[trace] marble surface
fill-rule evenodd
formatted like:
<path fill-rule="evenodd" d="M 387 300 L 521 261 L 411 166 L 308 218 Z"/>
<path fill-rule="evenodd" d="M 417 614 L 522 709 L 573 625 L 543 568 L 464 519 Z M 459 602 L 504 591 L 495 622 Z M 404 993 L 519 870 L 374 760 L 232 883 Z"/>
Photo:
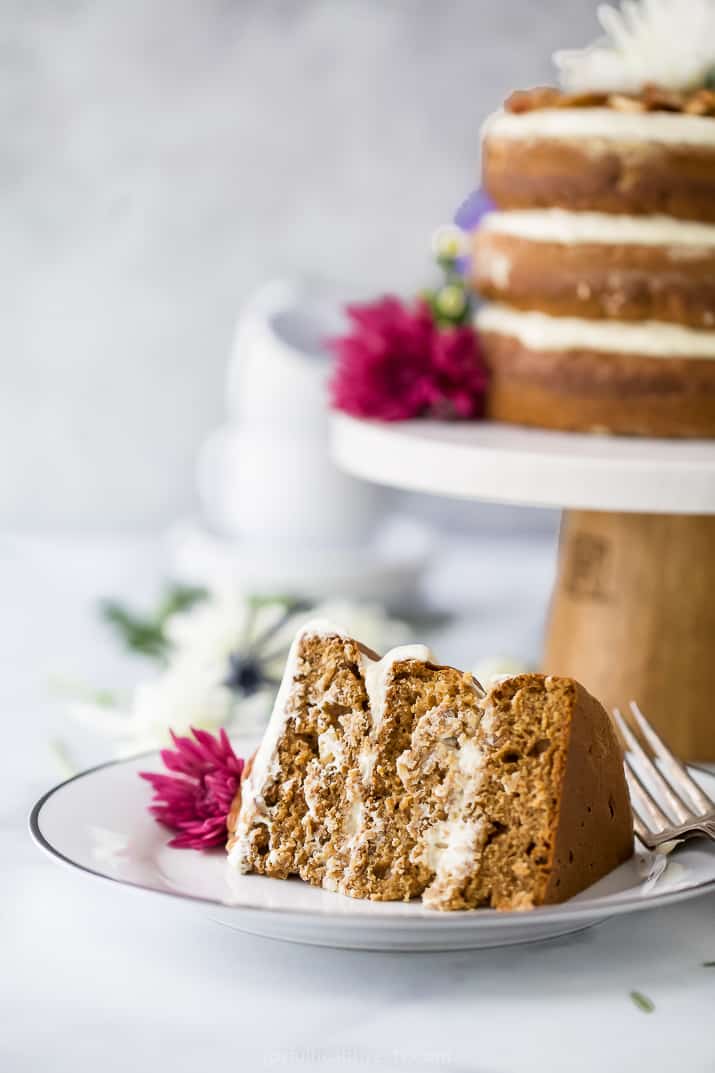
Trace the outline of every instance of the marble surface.
<path fill-rule="evenodd" d="M 47 684 L 58 676 L 89 678 L 99 684 L 130 682 L 141 668 L 118 655 L 92 615 L 98 598 L 107 594 L 149 600 L 165 570 L 162 543 L 154 539 L 0 539 L 0 642 L 4 656 L 0 692 L 5 734 L 0 799 L 0 852 L 3 862 L 0 890 L 0 1068 L 6 1073 L 164 1070 L 181 1073 L 214 1068 L 352 1070 L 417 1073 L 442 1069 L 462 1073 L 599 1073 L 603 1070 L 704 1073 L 715 1069 L 715 1037 L 712 1029 L 715 971 L 701 964 L 715 959 L 715 901 L 712 897 L 607 923 L 567 939 L 499 951 L 429 955 L 393 955 L 323 950 L 262 940 L 230 931 L 212 921 L 210 912 L 85 878 L 42 857 L 24 828 L 30 804 L 59 776 L 47 742 L 62 736 L 78 764 L 105 758 L 108 746 L 67 726 Z M 476 653 L 507 651 L 527 659 L 535 654 L 554 561 L 553 543 L 509 537 L 450 542 L 426 582 L 432 599 L 456 608 L 460 619 L 429 638 L 443 657 L 464 662 Z M 649 995 L 656 1007 L 646 1015 L 628 997 L 633 989 Z"/>

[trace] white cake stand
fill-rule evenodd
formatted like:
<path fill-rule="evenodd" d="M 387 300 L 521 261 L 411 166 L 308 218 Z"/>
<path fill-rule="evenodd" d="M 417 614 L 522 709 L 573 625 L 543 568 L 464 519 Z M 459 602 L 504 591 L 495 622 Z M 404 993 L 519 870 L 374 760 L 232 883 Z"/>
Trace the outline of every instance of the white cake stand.
<path fill-rule="evenodd" d="M 499 424 L 421 421 L 387 424 L 336 415 L 332 425 L 333 454 L 338 464 L 356 476 L 398 488 L 493 502 L 563 508 L 558 570 L 543 659 L 544 671 L 577 677 L 609 707 L 624 706 L 634 697 L 677 752 L 690 759 L 715 760 L 715 442 L 602 437 L 526 429 Z"/>

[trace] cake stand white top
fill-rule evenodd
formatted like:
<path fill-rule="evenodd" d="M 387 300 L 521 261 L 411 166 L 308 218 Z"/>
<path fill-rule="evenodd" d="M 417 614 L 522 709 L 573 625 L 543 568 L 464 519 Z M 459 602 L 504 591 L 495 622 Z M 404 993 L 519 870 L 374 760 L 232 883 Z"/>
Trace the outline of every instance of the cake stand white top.
<path fill-rule="evenodd" d="M 332 452 L 338 464 L 357 477 L 404 489 L 493 502 L 590 510 L 676 514 L 715 514 L 715 441 L 675 440 L 614 437 L 555 432 L 488 422 L 441 422 L 429 420 L 385 423 L 335 415 L 332 419 Z"/>

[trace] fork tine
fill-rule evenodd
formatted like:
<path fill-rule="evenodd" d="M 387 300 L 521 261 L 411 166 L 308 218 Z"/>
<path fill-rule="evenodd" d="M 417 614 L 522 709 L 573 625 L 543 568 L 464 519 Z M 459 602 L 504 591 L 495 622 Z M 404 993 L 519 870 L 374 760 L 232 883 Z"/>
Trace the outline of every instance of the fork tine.
<path fill-rule="evenodd" d="M 643 736 L 655 754 L 663 763 L 671 779 L 691 800 L 697 811 L 703 814 L 715 809 L 715 804 L 690 775 L 684 765 L 673 755 L 653 729 L 634 700 L 630 702 L 630 710 Z"/>
<path fill-rule="evenodd" d="M 642 770 L 663 796 L 673 815 L 667 819 L 667 825 L 671 825 L 675 822 L 686 823 L 694 817 L 692 811 L 679 796 L 663 776 L 642 746 L 618 709 L 614 709 L 614 716 L 620 731 L 634 760 L 638 760 Z"/>
<path fill-rule="evenodd" d="M 648 848 L 654 848 L 656 844 L 653 832 L 651 832 L 647 826 L 642 820 L 635 808 L 633 808 L 633 822 L 635 833 L 642 844 Z"/>
<path fill-rule="evenodd" d="M 635 812 L 637 810 L 640 817 L 647 816 L 652 833 L 657 834 L 673 825 L 671 821 L 660 808 L 646 789 L 637 773 L 632 766 L 629 756 L 626 753 L 625 762 L 625 772 Z"/>

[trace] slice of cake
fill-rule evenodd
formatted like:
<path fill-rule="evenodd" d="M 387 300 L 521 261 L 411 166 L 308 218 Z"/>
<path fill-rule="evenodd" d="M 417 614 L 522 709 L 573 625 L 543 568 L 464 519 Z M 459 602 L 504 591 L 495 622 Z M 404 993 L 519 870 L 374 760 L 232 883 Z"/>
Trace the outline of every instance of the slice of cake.
<path fill-rule="evenodd" d="M 403 901 L 419 896 L 434 909 L 489 907 L 520 910 L 563 900 L 585 888 L 630 856 L 633 844 L 632 823 L 619 746 L 605 710 L 576 681 L 528 673 L 501 681 L 487 695 L 471 675 L 435 663 L 428 648 L 417 644 L 394 649 L 382 659 L 327 623 L 306 625 L 294 642 L 269 726 L 243 781 L 240 809 L 234 809 L 229 825 L 229 861 L 238 869 L 284 879 L 294 874 L 313 884 L 354 897 Z"/>

